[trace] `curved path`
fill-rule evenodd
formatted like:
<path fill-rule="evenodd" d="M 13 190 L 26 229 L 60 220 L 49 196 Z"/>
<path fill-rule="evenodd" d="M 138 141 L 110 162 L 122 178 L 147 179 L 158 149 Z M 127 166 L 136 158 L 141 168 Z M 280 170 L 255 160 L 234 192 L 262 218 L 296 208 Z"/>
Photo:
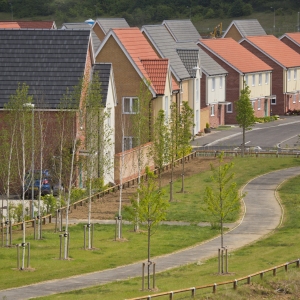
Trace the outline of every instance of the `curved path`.
<path fill-rule="evenodd" d="M 249 182 L 243 189 L 247 194 L 244 199 L 245 205 L 245 214 L 240 224 L 224 236 L 224 244 L 228 247 L 229 251 L 239 248 L 257 240 L 274 230 L 280 224 L 282 213 L 281 208 L 276 198 L 275 192 L 278 185 L 286 179 L 300 174 L 300 167 L 294 167 L 269 173 L 256 178 Z M 68 278 L 43 282 L 27 286 L 0 291 L 0 299 L 4 299 L 9 300 L 26 299 L 49 295 L 103 284 L 114 281 L 121 280 L 125 280 L 131 277 L 136 277 L 141 276 L 141 261 L 133 264 L 107 270 L 80 275 Z M 156 270 L 159 272 L 185 264 L 199 261 L 217 255 L 217 250 L 220 246 L 220 236 L 209 241 L 187 249 L 153 259 L 156 263 Z"/>

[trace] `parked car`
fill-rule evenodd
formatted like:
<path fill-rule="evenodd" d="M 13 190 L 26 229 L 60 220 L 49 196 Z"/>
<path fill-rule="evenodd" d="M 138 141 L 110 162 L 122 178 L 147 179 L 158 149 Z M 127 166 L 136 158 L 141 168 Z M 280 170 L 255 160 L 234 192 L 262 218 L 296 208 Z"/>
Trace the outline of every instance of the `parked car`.
<path fill-rule="evenodd" d="M 33 187 L 33 191 L 34 197 L 35 199 L 38 195 L 40 190 L 42 196 L 53 193 L 52 192 L 52 182 L 50 174 L 48 170 L 42 170 L 42 177 L 40 178 L 41 173 L 40 170 L 34 170 L 33 179 L 34 180 Z M 26 173 L 25 178 L 25 198 L 31 199 L 32 195 L 32 172 L 30 171 Z"/>
<path fill-rule="evenodd" d="M 59 197 L 59 184 L 57 183 L 58 184 L 54 184 L 53 187 L 53 196 L 57 197 L 58 195 Z M 64 190 L 64 185 L 62 184 L 60 188 L 61 194 L 62 195 L 64 195 L 65 189 Z"/>

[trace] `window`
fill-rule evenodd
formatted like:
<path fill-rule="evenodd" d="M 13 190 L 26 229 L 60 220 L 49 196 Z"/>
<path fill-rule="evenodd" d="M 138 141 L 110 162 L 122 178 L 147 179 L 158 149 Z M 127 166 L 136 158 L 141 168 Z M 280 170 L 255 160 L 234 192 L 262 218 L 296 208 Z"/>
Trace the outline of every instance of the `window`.
<path fill-rule="evenodd" d="M 168 96 L 165 96 L 165 120 L 167 121 L 169 117 L 169 103 Z"/>
<path fill-rule="evenodd" d="M 255 86 L 255 75 L 252 75 L 252 86 Z"/>
<path fill-rule="evenodd" d="M 255 102 L 253 101 L 251 101 L 252 109 L 255 110 Z"/>
<path fill-rule="evenodd" d="M 136 139 L 134 137 L 130 136 L 126 136 L 125 138 L 124 136 L 123 143 L 123 151 L 124 151 L 134 148 L 136 145 Z"/>
<path fill-rule="evenodd" d="M 291 70 L 289 68 L 288 72 L 287 77 L 288 75 L 288 81 L 292 80 L 291 79 Z"/>
<path fill-rule="evenodd" d="M 265 84 L 269 84 L 269 73 L 266 73 L 265 76 Z"/>
<path fill-rule="evenodd" d="M 221 76 L 219 77 L 220 83 L 220 89 L 224 88 L 223 87 L 223 77 Z"/>
<path fill-rule="evenodd" d="M 297 69 L 294 69 L 294 80 L 297 80 Z"/>
<path fill-rule="evenodd" d="M 215 112 L 215 106 L 213 105 L 210 106 L 211 110 L 210 108 L 211 112 L 211 116 L 214 116 Z"/>
<path fill-rule="evenodd" d="M 258 84 L 261 85 L 262 83 L 262 74 L 259 74 L 259 80 Z"/>
<path fill-rule="evenodd" d="M 276 98 L 271 98 L 271 105 L 276 105 Z"/>
<path fill-rule="evenodd" d="M 248 86 L 248 75 L 245 76 L 245 81 Z"/>
<path fill-rule="evenodd" d="M 226 105 L 226 112 L 228 113 L 232 113 L 232 103 L 230 103 Z"/>
<path fill-rule="evenodd" d="M 212 81 L 212 91 L 216 90 L 215 89 L 215 79 L 213 76 Z"/>
<path fill-rule="evenodd" d="M 296 103 L 296 94 L 294 94 L 293 97 L 293 103 Z"/>
<path fill-rule="evenodd" d="M 261 108 L 261 99 L 258 99 L 257 104 L 257 109 L 260 110 Z"/>
<path fill-rule="evenodd" d="M 138 112 L 138 98 L 136 97 L 124 97 L 123 100 L 123 113 L 126 114 L 133 114 Z"/>

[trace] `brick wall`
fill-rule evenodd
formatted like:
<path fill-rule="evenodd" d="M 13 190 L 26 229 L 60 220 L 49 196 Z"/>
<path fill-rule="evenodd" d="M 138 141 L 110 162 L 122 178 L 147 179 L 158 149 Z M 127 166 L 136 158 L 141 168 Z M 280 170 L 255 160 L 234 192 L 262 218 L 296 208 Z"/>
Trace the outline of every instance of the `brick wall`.
<path fill-rule="evenodd" d="M 251 45 L 246 41 L 244 41 L 240 44 L 243 46 L 255 55 L 266 63 L 271 67 L 273 68 L 272 74 L 271 76 L 272 88 L 271 93 L 272 91 L 272 95 L 276 95 L 276 105 L 271 105 L 272 113 L 273 115 L 277 114 L 280 115 L 284 114 L 286 109 L 285 108 L 285 101 L 283 91 L 283 68 L 268 57 L 263 53 Z"/>

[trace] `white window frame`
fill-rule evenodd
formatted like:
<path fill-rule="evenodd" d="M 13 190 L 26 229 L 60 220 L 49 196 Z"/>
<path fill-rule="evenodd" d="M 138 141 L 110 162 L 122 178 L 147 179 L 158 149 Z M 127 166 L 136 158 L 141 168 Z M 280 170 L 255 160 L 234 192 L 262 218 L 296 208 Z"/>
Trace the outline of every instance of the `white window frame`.
<path fill-rule="evenodd" d="M 261 87 L 262 83 L 262 75 L 260 72 L 259 76 L 259 80 L 258 83 Z"/>
<path fill-rule="evenodd" d="M 293 103 L 296 103 L 296 94 L 294 94 L 293 97 Z"/>
<path fill-rule="evenodd" d="M 252 86 L 255 86 L 255 74 L 253 74 L 252 77 Z"/>
<path fill-rule="evenodd" d="M 269 73 L 266 73 L 265 76 L 265 84 L 269 84 Z"/>
<path fill-rule="evenodd" d="M 294 69 L 294 80 L 297 80 L 297 69 Z"/>
<path fill-rule="evenodd" d="M 224 88 L 223 87 L 223 76 L 221 76 L 219 77 L 220 83 L 220 89 Z"/>
<path fill-rule="evenodd" d="M 257 110 L 261 110 L 261 99 L 258 99 L 257 102 Z"/>
<path fill-rule="evenodd" d="M 134 137 L 132 136 L 124 136 L 123 141 L 123 151 L 125 151 L 129 150 L 133 148 Z M 125 147 L 125 140 L 127 140 L 128 138 L 129 143 L 129 147 L 127 147 L 129 148 Z"/>
<path fill-rule="evenodd" d="M 215 114 L 215 105 L 211 105 L 210 108 L 211 117 L 212 116 L 216 115 Z"/>
<path fill-rule="evenodd" d="M 216 90 L 215 89 L 215 77 L 212 77 L 212 91 Z"/>
<path fill-rule="evenodd" d="M 271 98 L 270 104 L 272 105 L 276 105 L 276 98 Z"/>
<path fill-rule="evenodd" d="M 232 113 L 233 111 L 232 106 L 234 105 L 231 103 L 229 104 L 227 104 L 226 107 L 226 113 Z"/>
<path fill-rule="evenodd" d="M 122 98 L 122 102 L 123 108 L 122 106 L 123 114 L 134 114 L 138 113 L 138 111 L 136 112 L 133 111 L 133 104 L 134 100 L 137 100 L 138 102 L 138 97 L 124 97 Z M 127 98 L 129 101 L 129 111 L 125 111 L 125 106 L 124 104 L 126 100 Z"/>
<path fill-rule="evenodd" d="M 291 79 L 291 69 L 288 69 L 287 72 L 288 81 L 292 80 Z"/>

